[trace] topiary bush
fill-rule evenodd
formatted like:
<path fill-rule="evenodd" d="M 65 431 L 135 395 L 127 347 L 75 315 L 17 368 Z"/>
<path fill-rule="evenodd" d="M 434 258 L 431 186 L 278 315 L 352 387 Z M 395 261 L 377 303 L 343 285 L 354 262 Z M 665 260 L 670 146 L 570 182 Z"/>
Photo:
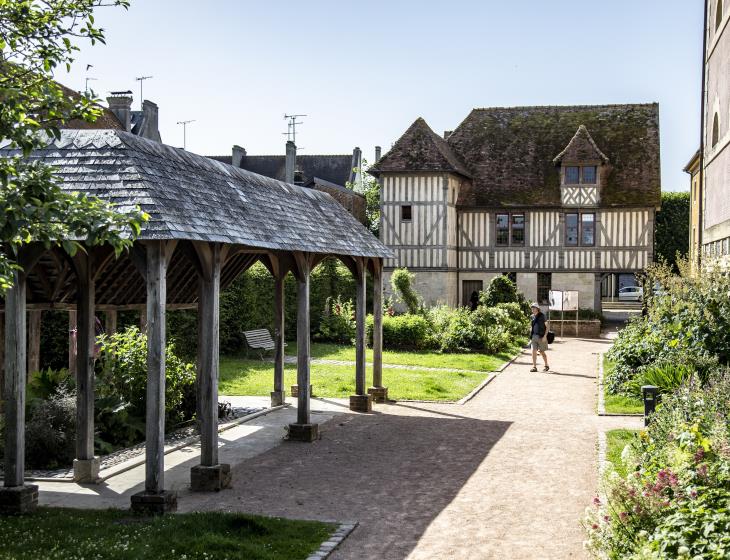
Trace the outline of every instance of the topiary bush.
<path fill-rule="evenodd" d="M 393 271 L 390 281 L 394 294 L 396 294 L 404 304 L 410 314 L 415 314 L 422 310 L 422 301 L 419 295 L 413 287 L 413 283 L 415 279 L 415 275 L 409 272 L 407 268 L 398 268 Z"/>

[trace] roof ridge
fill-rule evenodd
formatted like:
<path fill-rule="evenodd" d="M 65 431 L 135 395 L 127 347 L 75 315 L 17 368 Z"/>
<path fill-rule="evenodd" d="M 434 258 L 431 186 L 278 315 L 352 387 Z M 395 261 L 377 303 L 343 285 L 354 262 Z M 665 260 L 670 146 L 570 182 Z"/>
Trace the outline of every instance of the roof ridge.
<path fill-rule="evenodd" d="M 472 108 L 471 112 L 475 111 L 496 110 L 494 109 L 507 110 L 530 109 L 543 109 L 560 108 L 565 109 L 569 108 L 584 109 L 608 108 L 619 107 L 647 107 L 657 105 L 659 105 L 659 102 L 648 102 L 644 103 L 632 103 L 596 104 L 578 104 L 572 105 L 568 104 L 562 105 L 558 104 L 554 105 L 531 105 L 501 106 L 477 107 Z"/>

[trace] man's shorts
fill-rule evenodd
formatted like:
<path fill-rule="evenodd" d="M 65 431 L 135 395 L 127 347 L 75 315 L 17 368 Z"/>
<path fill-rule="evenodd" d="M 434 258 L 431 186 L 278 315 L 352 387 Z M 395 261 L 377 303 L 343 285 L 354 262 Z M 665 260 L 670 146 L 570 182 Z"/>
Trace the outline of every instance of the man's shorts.
<path fill-rule="evenodd" d="M 535 349 L 543 352 L 547 350 L 548 346 L 546 337 L 541 337 L 538 335 L 533 335 L 531 341 L 531 345 L 532 349 Z"/>

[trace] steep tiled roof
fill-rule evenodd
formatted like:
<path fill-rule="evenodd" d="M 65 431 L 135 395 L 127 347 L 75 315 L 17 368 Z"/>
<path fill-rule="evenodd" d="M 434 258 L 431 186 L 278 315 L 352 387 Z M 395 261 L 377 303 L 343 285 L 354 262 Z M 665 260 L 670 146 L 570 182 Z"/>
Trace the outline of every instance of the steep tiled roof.
<path fill-rule="evenodd" d="M 336 184 L 344 186 L 346 182 L 351 180 L 352 166 L 352 154 L 316 155 L 306 155 L 298 154 L 296 158 L 296 168 L 301 174 L 301 181 L 305 183 L 317 177 Z M 285 181 L 285 163 L 286 159 L 284 155 L 246 155 L 242 158 L 240 168 L 282 181 Z M 225 163 L 232 164 L 232 156 L 211 156 L 211 158 Z"/>
<path fill-rule="evenodd" d="M 445 142 L 435 135 L 421 118 L 416 121 L 376 165 L 375 173 L 453 170 L 472 179 L 461 186 L 458 205 L 468 207 L 524 206 L 528 205 L 557 206 L 561 205 L 559 167 L 554 160 L 558 156 L 570 153 L 570 157 L 588 156 L 592 159 L 604 159 L 607 169 L 602 173 L 601 204 L 605 206 L 658 206 L 660 202 L 659 123 L 658 104 L 635 104 L 631 105 L 566 106 L 547 106 L 474 109 Z M 452 163 L 464 162 L 461 168 Z"/>
<path fill-rule="evenodd" d="M 553 162 L 557 164 L 565 161 L 577 163 L 587 161 L 600 161 L 607 164 L 609 160 L 605 154 L 600 150 L 591 136 L 585 125 L 581 124 L 573 137 L 563 151 L 554 158 Z"/>
<path fill-rule="evenodd" d="M 467 177 L 471 176 L 470 172 L 449 146 L 446 141 L 434 132 L 423 118 L 419 117 L 396 142 L 393 146 L 374 166 L 370 167 L 369 172 L 376 176 L 385 172 L 404 172 L 445 171 L 457 173 Z"/>
<path fill-rule="evenodd" d="M 363 256 L 390 256 L 390 251 L 329 195 L 315 190 L 290 185 L 175 148 L 116 130 L 64 130 L 60 140 L 49 141 L 47 148 L 34 152 L 33 156 L 55 166 L 66 190 L 83 192 L 112 201 L 122 209 L 139 204 L 151 217 L 141 233 L 140 239 L 175 239 L 213 241 L 271 249 Z"/>
<path fill-rule="evenodd" d="M 63 129 L 110 129 L 123 130 L 123 126 L 113 112 L 106 107 L 100 106 L 101 114 L 96 121 L 92 123 L 78 119 L 72 120 L 59 127 Z M 76 100 L 82 99 L 80 93 L 59 83 L 58 84 L 66 95 Z"/>

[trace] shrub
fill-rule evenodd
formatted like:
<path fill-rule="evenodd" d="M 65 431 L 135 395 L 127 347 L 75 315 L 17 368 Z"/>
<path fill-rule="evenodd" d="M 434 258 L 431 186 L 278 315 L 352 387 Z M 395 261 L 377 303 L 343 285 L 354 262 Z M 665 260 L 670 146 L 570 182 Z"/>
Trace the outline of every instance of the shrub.
<path fill-rule="evenodd" d="M 63 386 L 59 386 L 54 392 L 44 399 L 33 399 L 28 406 L 29 410 L 25 433 L 26 441 L 26 463 L 29 468 L 48 468 L 52 469 L 71 465 L 75 455 L 76 413 L 75 394 Z"/>
<path fill-rule="evenodd" d="M 461 307 L 453 310 L 445 329 L 440 331 L 436 331 L 435 335 L 440 341 L 440 347 L 443 352 L 451 352 L 477 350 L 483 350 L 485 341 L 485 331 L 483 326 L 474 321 L 473 314 L 466 308 Z"/>
<path fill-rule="evenodd" d="M 407 268 L 398 268 L 393 271 L 390 281 L 394 293 L 398 295 L 410 314 L 417 314 L 421 309 L 422 305 L 420 296 L 413 287 L 413 282 L 416 276 L 409 272 Z"/>
<path fill-rule="evenodd" d="M 427 320 L 422 315 L 404 314 L 406 315 L 388 316 L 383 317 L 383 344 L 385 349 L 403 349 L 408 350 L 427 349 L 429 342 L 430 326 Z"/>
<path fill-rule="evenodd" d="M 356 333 L 355 308 L 351 300 L 342 302 L 339 296 L 336 298 L 327 298 L 325 306 L 325 311 L 321 320 L 317 337 L 319 340 L 337 343 L 348 344 L 353 343 Z"/>
<path fill-rule="evenodd" d="M 486 291 L 480 292 L 480 305 L 491 307 L 495 306 L 501 303 L 517 303 L 525 315 L 529 316 L 531 311 L 530 304 L 525 298 L 523 294 L 517 290 L 516 285 L 505 274 L 493 277 Z"/>

